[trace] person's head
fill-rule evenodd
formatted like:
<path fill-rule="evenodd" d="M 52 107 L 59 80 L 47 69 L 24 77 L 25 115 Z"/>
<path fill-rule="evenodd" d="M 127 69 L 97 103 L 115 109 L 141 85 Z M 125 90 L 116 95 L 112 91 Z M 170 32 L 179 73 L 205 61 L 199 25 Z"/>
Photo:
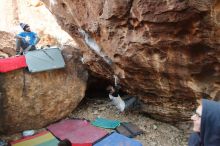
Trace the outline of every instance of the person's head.
<path fill-rule="evenodd" d="M 24 23 L 20 23 L 21 28 L 25 31 L 30 32 L 31 30 L 30 31 L 30 26 L 29 25 Z"/>
<path fill-rule="evenodd" d="M 72 145 L 70 141 L 67 139 L 63 139 L 65 140 L 61 140 L 58 144 L 58 146 L 71 146 Z"/>
<path fill-rule="evenodd" d="M 111 94 L 115 92 L 115 91 L 114 87 L 110 85 L 111 86 L 109 86 L 105 89 Z"/>
<path fill-rule="evenodd" d="M 206 146 L 214 145 L 216 146 L 220 144 L 220 102 L 212 101 L 213 100 L 202 99 L 202 104 L 197 108 L 196 112 L 197 113 L 190 118 L 194 121 L 194 125 L 193 130 L 197 133 L 199 133 L 200 140 L 202 144 Z"/>
<path fill-rule="evenodd" d="M 202 111 L 202 105 L 199 105 L 199 106 L 196 110 L 194 114 L 191 116 L 191 120 L 193 121 L 193 131 L 196 132 L 200 132 L 201 127 L 201 123 Z"/>

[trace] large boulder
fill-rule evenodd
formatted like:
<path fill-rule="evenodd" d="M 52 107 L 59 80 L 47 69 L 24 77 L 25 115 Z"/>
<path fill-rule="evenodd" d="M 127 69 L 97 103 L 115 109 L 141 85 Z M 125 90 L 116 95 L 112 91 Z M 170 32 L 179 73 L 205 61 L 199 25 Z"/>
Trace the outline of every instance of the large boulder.
<path fill-rule="evenodd" d="M 27 129 L 34 129 L 41 128 L 46 125 L 58 120 L 66 116 L 72 112 L 83 98 L 85 93 L 87 82 L 87 72 L 82 65 L 80 59 L 80 55 L 79 51 L 69 46 L 65 46 L 62 51 L 65 60 L 66 66 L 64 69 L 55 70 L 42 72 L 38 73 L 29 73 L 26 69 L 22 69 L 0 74 L 0 132 L 5 133 L 12 133 L 20 131 Z M 10 43 L 11 38 L 4 40 L 4 44 Z M 10 35 L 6 33 L 1 32 L 2 37 Z M 9 44 L 6 46 L 10 46 Z"/>
<path fill-rule="evenodd" d="M 83 53 L 84 62 L 95 76 L 104 78 L 113 82 L 112 76 L 115 74 L 119 77 L 120 83 L 125 91 L 131 94 L 137 95 L 143 102 L 143 110 L 154 117 L 170 122 L 189 120 L 190 115 L 196 104 L 196 99 L 203 97 L 215 99 L 220 98 L 220 2 L 216 0 L 204 0 L 200 1 L 196 0 L 185 1 L 181 0 L 147 0 L 105 0 L 107 1 L 99 0 L 82 1 L 72 0 L 42 0 L 57 19 L 59 24 L 76 40 Z"/>

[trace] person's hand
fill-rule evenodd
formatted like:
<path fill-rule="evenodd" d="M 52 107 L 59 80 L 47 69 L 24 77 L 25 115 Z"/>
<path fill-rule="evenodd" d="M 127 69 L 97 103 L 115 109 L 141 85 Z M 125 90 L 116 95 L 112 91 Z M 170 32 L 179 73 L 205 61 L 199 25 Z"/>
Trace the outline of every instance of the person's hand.
<path fill-rule="evenodd" d="M 17 57 L 21 55 L 17 54 L 14 56 Z"/>

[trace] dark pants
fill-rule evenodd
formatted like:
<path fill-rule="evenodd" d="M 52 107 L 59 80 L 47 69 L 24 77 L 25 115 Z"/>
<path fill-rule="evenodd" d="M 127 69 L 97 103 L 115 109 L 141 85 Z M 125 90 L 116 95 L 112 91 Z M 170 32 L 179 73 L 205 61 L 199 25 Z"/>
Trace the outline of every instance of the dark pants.
<path fill-rule="evenodd" d="M 16 55 L 20 55 L 19 54 L 21 55 L 27 53 L 28 51 L 32 51 L 37 49 L 36 48 L 34 45 L 30 45 L 22 40 L 23 39 L 18 39 L 17 37 L 16 42 Z"/>
<path fill-rule="evenodd" d="M 125 106 L 125 110 L 137 108 L 139 107 L 139 103 L 136 97 L 128 96 L 127 95 L 125 100 L 124 98 Z"/>

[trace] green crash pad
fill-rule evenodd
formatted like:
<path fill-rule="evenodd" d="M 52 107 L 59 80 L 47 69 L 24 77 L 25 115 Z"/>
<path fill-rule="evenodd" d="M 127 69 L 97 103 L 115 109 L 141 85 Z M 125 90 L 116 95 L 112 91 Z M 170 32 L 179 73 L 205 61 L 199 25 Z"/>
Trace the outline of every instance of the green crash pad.
<path fill-rule="evenodd" d="M 30 51 L 25 54 L 26 60 L 26 61 L 28 68 L 29 72 L 33 72 L 31 73 L 56 69 L 63 68 L 65 67 L 65 63 L 63 57 L 59 48 L 48 48 L 46 49 L 40 49 L 32 51 Z"/>
<path fill-rule="evenodd" d="M 120 121 L 118 120 L 113 120 L 102 118 L 96 118 L 96 120 L 94 121 L 92 121 L 92 125 L 96 126 L 97 127 L 105 128 L 109 129 L 113 129 L 119 126 L 120 125 Z"/>

